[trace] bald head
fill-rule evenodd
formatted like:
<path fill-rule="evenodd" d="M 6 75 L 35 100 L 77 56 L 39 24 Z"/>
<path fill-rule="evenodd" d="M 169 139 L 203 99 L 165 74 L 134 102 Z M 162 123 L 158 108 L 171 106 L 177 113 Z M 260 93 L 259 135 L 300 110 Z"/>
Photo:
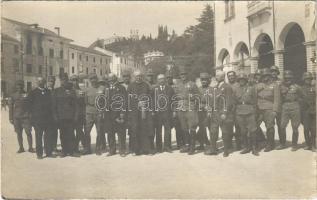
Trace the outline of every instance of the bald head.
<path fill-rule="evenodd" d="M 217 82 L 221 82 L 224 81 L 225 77 L 225 72 L 223 71 L 218 71 L 216 74 L 216 78 Z"/>

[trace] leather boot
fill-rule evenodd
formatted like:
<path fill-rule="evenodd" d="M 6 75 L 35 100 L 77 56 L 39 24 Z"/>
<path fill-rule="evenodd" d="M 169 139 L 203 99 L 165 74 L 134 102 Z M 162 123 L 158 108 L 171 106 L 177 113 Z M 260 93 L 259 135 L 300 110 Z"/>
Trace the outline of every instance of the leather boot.
<path fill-rule="evenodd" d="M 240 153 L 240 154 L 244 154 L 249 153 L 251 152 L 250 139 L 250 137 L 248 137 L 245 141 L 245 149 L 243 149 Z"/>
<path fill-rule="evenodd" d="M 190 132 L 189 145 L 189 150 L 188 155 L 193 155 L 195 152 L 195 132 L 193 131 Z"/>
<path fill-rule="evenodd" d="M 258 149 L 257 151 L 256 139 L 256 135 L 254 132 L 251 137 L 252 152 L 253 155 L 258 156 L 259 156 Z"/>

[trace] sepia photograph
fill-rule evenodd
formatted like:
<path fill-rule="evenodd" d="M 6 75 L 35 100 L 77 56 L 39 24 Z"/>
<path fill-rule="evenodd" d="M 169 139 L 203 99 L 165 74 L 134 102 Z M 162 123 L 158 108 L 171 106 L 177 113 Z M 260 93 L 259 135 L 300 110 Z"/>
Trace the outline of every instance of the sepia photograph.
<path fill-rule="evenodd" d="M 296 1 L 258 0 L 248 1 L 218 0 L 214 1 L 1 1 L 1 195 L 2 199 L 313 199 L 317 198 L 316 153 L 316 1 Z"/>

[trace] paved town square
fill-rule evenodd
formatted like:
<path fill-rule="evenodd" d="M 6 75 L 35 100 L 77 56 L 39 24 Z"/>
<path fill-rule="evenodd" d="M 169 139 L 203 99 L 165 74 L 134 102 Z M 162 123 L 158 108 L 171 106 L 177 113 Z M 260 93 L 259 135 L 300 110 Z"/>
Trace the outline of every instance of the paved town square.
<path fill-rule="evenodd" d="M 1 115 L 2 159 L 2 184 L 2 194 L 4 198 L 25 198 L 29 199 L 58 198 L 141 198 L 189 198 L 193 199 L 214 198 L 313 198 L 316 190 L 315 156 L 312 152 L 301 149 L 291 153 L 290 148 L 280 151 L 276 150 L 269 153 L 260 152 L 260 156 L 255 158 L 252 154 L 242 155 L 236 152 L 224 159 L 221 155 L 215 156 L 207 156 L 202 153 L 190 156 L 178 152 L 157 154 L 153 156 L 137 156 L 129 155 L 124 158 L 117 156 L 108 157 L 104 153 L 101 157 L 94 154 L 75 158 L 68 157 L 64 158 L 50 158 L 39 160 L 32 154 L 27 152 L 20 154 L 16 154 L 17 146 L 16 136 L 8 119 L 8 113 L 2 110 Z M 303 143 L 303 134 L 301 131 L 299 143 Z M 288 142 L 290 139 L 290 134 L 288 134 Z"/>

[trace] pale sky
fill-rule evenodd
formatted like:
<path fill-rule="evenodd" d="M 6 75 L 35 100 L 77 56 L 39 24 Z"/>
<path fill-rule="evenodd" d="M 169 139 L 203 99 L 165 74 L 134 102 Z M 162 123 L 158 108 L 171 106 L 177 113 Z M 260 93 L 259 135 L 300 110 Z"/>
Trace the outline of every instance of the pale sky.
<path fill-rule="evenodd" d="M 138 1 L 134 2 L 95 2 L 97 1 L 89 2 L 85 1 L 81 2 L 44 2 L 40 1 L 34 2 L 12 2 L 2 2 L 2 16 L 19 21 L 27 23 L 37 23 L 41 26 L 54 31 L 54 27 L 59 26 L 61 30 L 61 35 L 73 39 L 74 43 L 86 46 L 90 45 L 94 41 L 98 38 L 105 38 L 113 36 L 114 33 L 121 36 L 130 36 L 130 29 L 139 29 L 139 35 L 149 35 L 151 32 L 153 37 L 157 35 L 157 26 L 160 24 L 167 25 L 170 32 L 173 28 L 178 35 L 182 34 L 187 26 L 197 24 L 197 19 L 207 3 L 212 6 L 213 2 L 149 2 L 148 1 L 142 2 Z"/>

